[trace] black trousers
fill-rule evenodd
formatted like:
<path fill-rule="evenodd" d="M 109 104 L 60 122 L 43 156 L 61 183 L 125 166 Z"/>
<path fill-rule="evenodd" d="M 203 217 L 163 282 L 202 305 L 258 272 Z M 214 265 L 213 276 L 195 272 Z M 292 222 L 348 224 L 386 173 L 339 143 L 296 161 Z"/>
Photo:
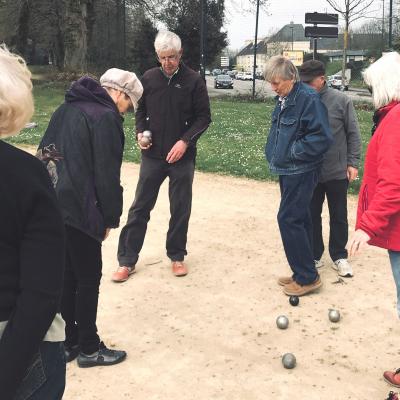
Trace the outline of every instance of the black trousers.
<path fill-rule="evenodd" d="M 330 222 L 329 245 L 329 253 L 332 260 L 335 261 L 339 259 L 347 259 L 348 254 L 345 248 L 348 238 L 347 202 L 348 179 L 334 180 L 322 183 L 318 183 L 314 191 L 311 203 L 311 211 L 313 227 L 313 244 L 314 260 L 320 260 L 324 251 L 324 246 L 322 232 L 322 220 L 321 216 L 323 204 L 326 196 L 329 210 Z"/>
<path fill-rule="evenodd" d="M 102 274 L 102 266 L 101 243 L 82 232 L 66 225 L 67 243 L 66 262 L 63 295 L 62 294 L 61 310 L 62 316 L 66 323 L 66 339 L 65 344 L 69 346 L 79 344 L 83 353 L 90 354 L 98 350 L 100 341 L 97 331 L 96 323 L 99 291 L 100 282 Z"/>
<path fill-rule="evenodd" d="M 186 249 L 188 225 L 191 212 L 192 194 L 192 187 L 195 164 L 194 160 L 181 160 L 175 163 L 169 164 L 165 160 L 142 157 L 139 179 L 136 190 L 135 198 L 128 214 L 128 219 L 120 234 L 118 250 L 118 257 L 119 265 L 133 267 L 136 263 L 143 245 L 151 210 L 155 206 L 161 184 L 168 176 L 169 184 L 170 218 L 166 241 L 167 256 L 173 261 L 182 261 L 187 253 Z"/>

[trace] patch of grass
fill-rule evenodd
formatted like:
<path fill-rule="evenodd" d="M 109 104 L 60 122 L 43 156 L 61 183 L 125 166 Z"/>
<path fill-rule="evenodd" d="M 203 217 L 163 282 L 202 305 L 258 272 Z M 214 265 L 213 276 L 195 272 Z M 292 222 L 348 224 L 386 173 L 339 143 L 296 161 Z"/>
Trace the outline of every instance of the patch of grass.
<path fill-rule="evenodd" d="M 259 180 L 276 180 L 276 177 L 270 174 L 264 155 L 264 148 L 271 121 L 271 115 L 274 105 L 274 99 L 254 102 L 228 98 L 212 98 L 211 103 L 212 117 L 213 123 L 200 139 L 198 143 L 197 169 L 208 172 L 246 177 Z M 69 85 L 58 83 L 35 85 L 34 92 L 36 112 L 31 120 L 39 124 L 36 128 L 23 130 L 20 135 L 9 139 L 11 143 L 37 145 L 44 133 L 53 112 L 63 101 L 65 90 Z M 371 136 L 372 109 L 370 104 L 360 102 L 355 105 L 362 136 L 363 155 L 360 165 L 360 179 L 350 185 L 350 192 L 357 193 L 360 185 L 363 169 L 365 151 Z M 125 119 L 125 128 L 126 140 L 124 157 L 125 161 L 140 162 L 140 152 L 136 144 L 134 132 L 134 117 L 129 113 Z"/>

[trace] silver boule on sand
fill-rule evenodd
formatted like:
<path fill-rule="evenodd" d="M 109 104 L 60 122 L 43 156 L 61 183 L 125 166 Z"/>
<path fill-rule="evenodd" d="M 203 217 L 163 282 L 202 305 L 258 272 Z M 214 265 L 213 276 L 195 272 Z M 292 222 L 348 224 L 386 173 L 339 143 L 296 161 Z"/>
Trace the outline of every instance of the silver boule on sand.
<path fill-rule="evenodd" d="M 287 353 L 282 356 L 282 363 L 285 369 L 293 369 L 296 365 L 296 357 L 291 353 Z"/>
<path fill-rule="evenodd" d="M 339 311 L 334 309 L 329 309 L 328 316 L 330 321 L 335 323 L 339 321 L 341 317 Z"/>
<path fill-rule="evenodd" d="M 289 324 L 289 321 L 287 317 L 283 315 L 281 315 L 277 317 L 276 322 L 278 328 L 281 329 L 287 329 Z"/>

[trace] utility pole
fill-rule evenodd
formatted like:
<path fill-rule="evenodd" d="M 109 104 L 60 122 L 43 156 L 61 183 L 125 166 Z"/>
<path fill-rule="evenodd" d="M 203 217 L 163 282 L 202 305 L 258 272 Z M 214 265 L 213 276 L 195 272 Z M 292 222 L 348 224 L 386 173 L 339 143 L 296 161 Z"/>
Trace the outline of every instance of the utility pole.
<path fill-rule="evenodd" d="M 389 17 L 389 40 L 388 47 L 389 45 L 389 50 L 392 50 L 392 29 L 393 11 L 393 0 L 390 0 Z"/>
<path fill-rule="evenodd" d="M 123 22 L 123 63 L 122 63 L 124 68 L 125 68 L 127 63 L 126 62 L 126 0 L 123 0 L 123 10 L 122 14 Z"/>
<path fill-rule="evenodd" d="M 205 39 L 206 33 L 205 35 L 206 23 L 206 1 L 208 0 L 201 0 L 200 4 L 201 10 L 200 32 L 200 74 L 202 77 L 204 81 L 205 79 L 205 59 L 204 55 L 205 51 Z"/>
<path fill-rule="evenodd" d="M 382 0 L 382 52 L 384 51 L 385 47 L 385 14 L 385 0 Z"/>
<path fill-rule="evenodd" d="M 253 69 L 253 77 L 252 94 L 253 100 L 255 97 L 255 80 L 256 70 L 257 64 L 256 66 L 257 56 L 258 36 L 258 29 L 259 9 L 259 0 L 257 0 L 256 15 L 255 35 L 254 44 L 254 50 Z"/>

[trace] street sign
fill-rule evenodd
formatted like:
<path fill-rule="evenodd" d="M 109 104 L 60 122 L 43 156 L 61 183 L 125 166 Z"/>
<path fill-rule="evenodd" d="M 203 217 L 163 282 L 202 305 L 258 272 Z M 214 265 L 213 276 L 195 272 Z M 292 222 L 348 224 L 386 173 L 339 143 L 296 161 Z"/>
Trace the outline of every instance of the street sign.
<path fill-rule="evenodd" d="M 229 67 L 229 57 L 221 57 L 221 67 Z"/>
<path fill-rule="evenodd" d="M 338 14 L 334 14 L 322 13 L 312 12 L 314 13 L 306 13 L 305 16 L 305 23 L 313 24 L 334 25 L 338 25 Z"/>
<path fill-rule="evenodd" d="M 312 26 L 309 26 L 305 27 L 305 37 L 320 38 L 324 37 L 325 38 L 337 38 L 338 36 L 338 28 L 336 27 L 332 27 Z"/>

